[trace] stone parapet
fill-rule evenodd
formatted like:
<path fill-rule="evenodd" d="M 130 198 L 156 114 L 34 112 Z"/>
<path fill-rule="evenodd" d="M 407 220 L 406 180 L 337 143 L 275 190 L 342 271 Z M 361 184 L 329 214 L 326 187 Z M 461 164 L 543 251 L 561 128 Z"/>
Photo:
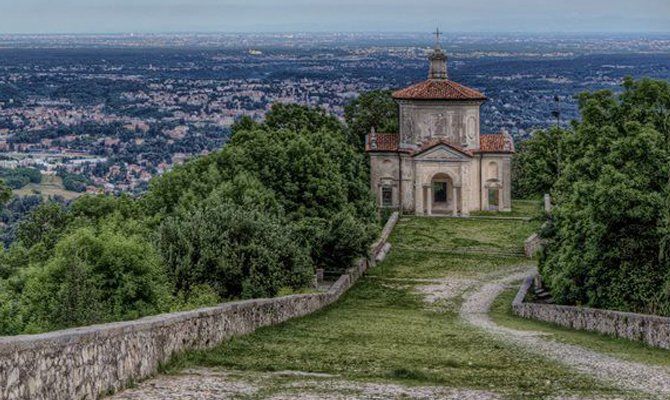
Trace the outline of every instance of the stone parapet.
<path fill-rule="evenodd" d="M 642 342 L 650 346 L 665 349 L 670 349 L 670 318 L 657 316 L 582 307 L 533 303 L 525 302 L 527 292 L 533 285 L 534 275 L 525 279 L 512 304 L 513 311 L 516 315 L 526 318 L 542 321 L 573 329 L 594 332 L 620 338 Z"/>

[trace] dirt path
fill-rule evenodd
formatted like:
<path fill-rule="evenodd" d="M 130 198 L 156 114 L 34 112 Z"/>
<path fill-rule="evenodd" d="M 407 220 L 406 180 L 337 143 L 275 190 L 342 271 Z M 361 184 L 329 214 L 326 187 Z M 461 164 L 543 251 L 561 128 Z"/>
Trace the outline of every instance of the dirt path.
<path fill-rule="evenodd" d="M 625 361 L 589 350 L 579 346 L 561 343 L 546 339 L 542 333 L 530 331 L 520 331 L 500 326 L 496 324 L 489 318 L 488 313 L 494 300 L 513 282 L 519 281 L 533 272 L 533 268 L 529 266 L 525 272 L 516 272 L 505 277 L 482 282 L 479 286 L 465 295 L 465 300 L 460 310 L 461 318 L 473 325 L 498 336 L 505 341 L 518 345 L 529 351 L 569 366 L 580 372 L 593 376 L 623 389 L 640 391 L 659 398 L 670 398 L 670 369 L 633 362 Z"/>

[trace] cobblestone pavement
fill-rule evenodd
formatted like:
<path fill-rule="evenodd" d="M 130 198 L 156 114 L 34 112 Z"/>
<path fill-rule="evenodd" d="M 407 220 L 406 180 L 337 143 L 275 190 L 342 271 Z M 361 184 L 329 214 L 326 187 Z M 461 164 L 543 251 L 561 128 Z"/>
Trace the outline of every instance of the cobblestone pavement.
<path fill-rule="evenodd" d="M 460 310 L 460 316 L 469 323 L 493 334 L 508 342 L 521 346 L 526 350 L 559 362 L 569 366 L 580 372 L 591 375 L 597 378 L 610 383 L 622 389 L 640 391 L 648 394 L 652 398 L 670 398 L 670 369 L 661 367 L 626 361 L 592 351 L 582 347 L 548 340 L 543 333 L 528 331 L 520 331 L 496 325 L 489 317 L 488 313 L 494 300 L 512 283 L 520 280 L 533 273 L 534 269 L 529 266 L 525 272 L 516 272 L 505 277 L 482 282 L 477 288 L 465 295 L 465 300 Z"/>
<path fill-rule="evenodd" d="M 217 400 L 232 399 L 313 400 L 324 399 L 328 400 L 361 399 L 431 399 L 460 400 L 495 400 L 500 398 L 495 394 L 481 391 L 451 389 L 438 387 L 406 386 L 382 383 L 371 383 L 345 380 L 332 375 L 303 373 L 289 371 L 268 373 L 262 372 L 228 371 L 212 369 L 195 369 L 184 371 L 178 375 L 161 376 L 145 382 L 133 389 L 129 389 L 111 397 L 110 400 Z"/>

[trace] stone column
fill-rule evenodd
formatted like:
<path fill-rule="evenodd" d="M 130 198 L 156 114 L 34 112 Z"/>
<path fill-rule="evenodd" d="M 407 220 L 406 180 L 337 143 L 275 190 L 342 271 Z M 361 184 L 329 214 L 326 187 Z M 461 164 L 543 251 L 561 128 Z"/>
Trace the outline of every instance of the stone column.
<path fill-rule="evenodd" d="M 426 189 L 426 198 L 427 204 L 426 202 L 427 211 L 427 215 L 432 215 L 432 207 L 433 197 L 432 190 L 432 186 L 427 186 Z"/>
<path fill-rule="evenodd" d="M 417 186 L 415 189 L 415 197 L 414 201 L 415 213 L 417 215 L 424 215 L 424 187 L 422 186 Z"/>
<path fill-rule="evenodd" d="M 460 211 L 462 216 L 469 216 L 469 213 L 470 209 L 466 206 L 467 200 L 466 202 L 463 187 L 461 187 L 459 192 L 460 198 Z"/>
<path fill-rule="evenodd" d="M 458 213 L 458 201 L 459 203 L 458 194 L 458 188 L 455 186 L 454 185 L 452 190 L 453 194 L 453 214 L 455 217 Z"/>

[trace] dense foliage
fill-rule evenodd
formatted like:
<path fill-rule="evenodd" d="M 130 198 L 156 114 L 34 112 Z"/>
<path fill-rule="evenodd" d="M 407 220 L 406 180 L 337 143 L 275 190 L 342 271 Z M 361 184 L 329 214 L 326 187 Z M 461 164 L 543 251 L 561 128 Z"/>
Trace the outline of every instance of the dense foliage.
<path fill-rule="evenodd" d="M 512 169 L 512 192 L 513 198 L 522 199 L 537 198 L 549 193 L 558 175 L 560 154 L 559 149 L 559 144 L 566 133 L 563 129 L 555 128 L 536 131 L 531 138 L 517 145 L 517 153 L 513 156 Z"/>
<path fill-rule="evenodd" d="M 398 106 L 391 96 L 391 91 L 370 91 L 362 94 L 345 107 L 345 117 L 349 130 L 351 144 L 362 148 L 365 137 L 373 127 L 377 132 L 384 132 L 393 133 L 398 132 Z"/>
<path fill-rule="evenodd" d="M 363 153 L 348 143 L 348 130 L 339 120 L 319 110 L 293 105 L 275 105 L 262 124 L 244 118 L 234 126 L 234 134 L 229 144 L 220 151 L 195 159 L 152 181 L 147 193 L 140 198 L 100 196 L 83 196 L 67 206 L 54 202 L 42 204 L 12 204 L 12 211 L 31 210 L 16 226 L 13 245 L 0 253 L 0 334 L 35 332 L 93 323 L 127 319 L 160 312 L 209 304 L 230 299 L 271 296 L 304 289 L 311 284 L 315 266 L 338 272 L 350 266 L 354 259 L 365 254 L 377 231 L 376 216 Z M 9 221 L 14 211 L 6 214 Z"/>
<path fill-rule="evenodd" d="M 558 302 L 605 308 L 670 315 L 670 264 L 668 246 L 670 235 L 669 201 L 670 145 L 670 84 L 664 81 L 643 80 L 635 82 L 627 79 L 620 97 L 608 91 L 582 94 L 579 98 L 582 121 L 574 124 L 573 129 L 566 133 L 560 143 L 560 172 L 552 191 L 555 203 L 551 220 L 544 233 L 549 241 L 540 265 L 542 275 Z"/>
<path fill-rule="evenodd" d="M 65 171 L 58 171 L 58 176 L 62 177 L 64 189 L 80 193 L 86 191 L 87 186 L 91 184 L 89 179 L 83 175 L 79 174 L 75 174 L 69 173 Z"/>
<path fill-rule="evenodd" d="M 14 169 L 0 168 L 0 176 L 8 187 L 12 189 L 19 189 L 31 183 L 41 183 L 41 173 L 38 169 L 32 168 L 24 168 L 20 167 Z"/>

